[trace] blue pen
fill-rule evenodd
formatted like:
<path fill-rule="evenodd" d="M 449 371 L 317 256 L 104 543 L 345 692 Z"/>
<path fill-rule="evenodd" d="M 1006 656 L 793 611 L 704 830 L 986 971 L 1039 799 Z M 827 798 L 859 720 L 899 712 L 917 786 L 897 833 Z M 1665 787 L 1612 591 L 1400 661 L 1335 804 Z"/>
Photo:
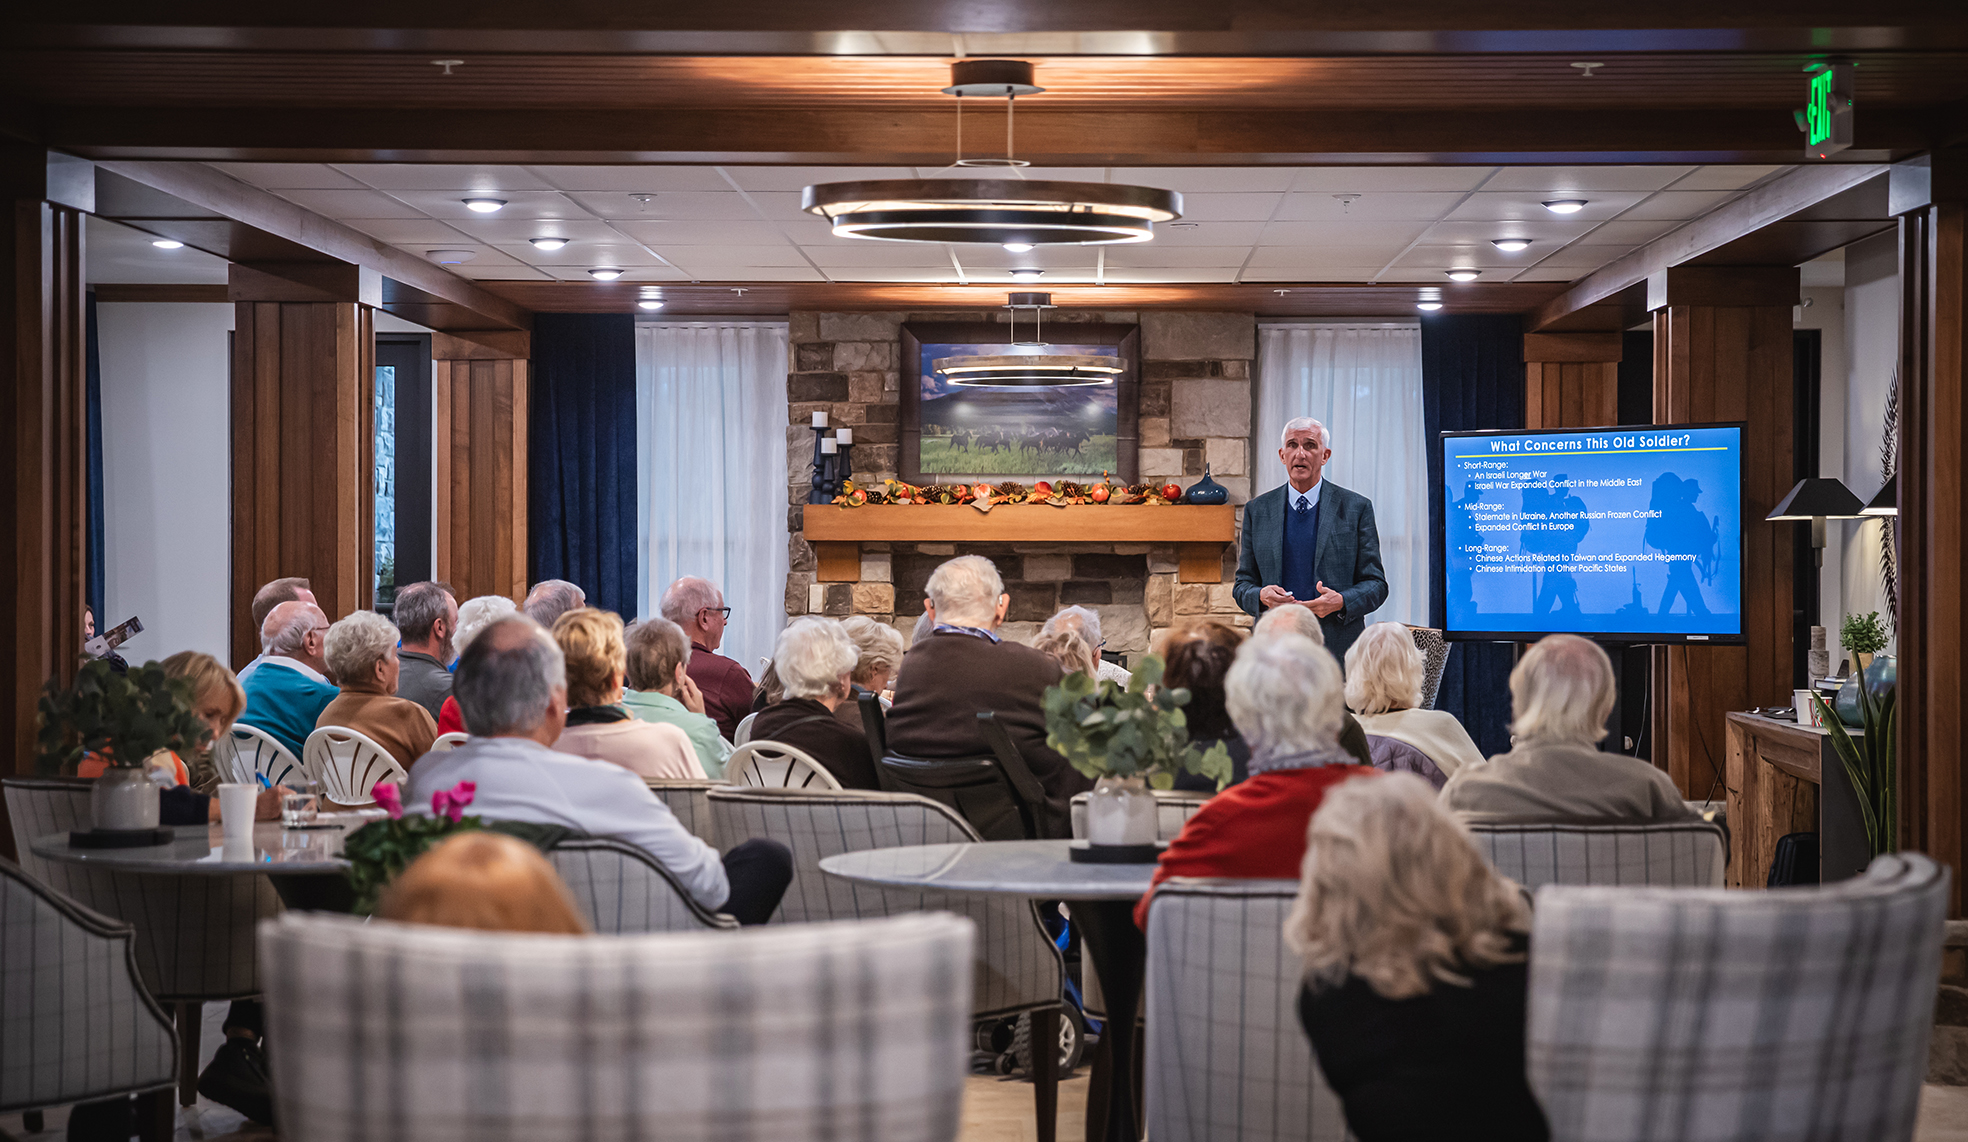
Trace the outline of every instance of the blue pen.
<path fill-rule="evenodd" d="M 265 774 L 256 772 L 256 777 L 260 787 L 263 791 L 271 788 L 271 782 Z"/>

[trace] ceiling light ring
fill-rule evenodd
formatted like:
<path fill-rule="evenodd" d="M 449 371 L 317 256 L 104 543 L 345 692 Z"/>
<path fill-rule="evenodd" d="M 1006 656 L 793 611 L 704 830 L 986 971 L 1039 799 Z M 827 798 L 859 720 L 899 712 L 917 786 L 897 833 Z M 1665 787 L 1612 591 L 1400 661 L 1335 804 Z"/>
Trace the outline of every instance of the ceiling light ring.
<path fill-rule="evenodd" d="M 1184 203 L 1180 192 L 1134 185 L 1067 181 L 969 178 L 872 180 L 814 184 L 803 188 L 801 210 L 826 217 L 835 212 L 888 204 L 964 207 L 976 209 L 1000 208 L 1108 210 L 1158 222 L 1172 221 L 1180 217 Z"/>

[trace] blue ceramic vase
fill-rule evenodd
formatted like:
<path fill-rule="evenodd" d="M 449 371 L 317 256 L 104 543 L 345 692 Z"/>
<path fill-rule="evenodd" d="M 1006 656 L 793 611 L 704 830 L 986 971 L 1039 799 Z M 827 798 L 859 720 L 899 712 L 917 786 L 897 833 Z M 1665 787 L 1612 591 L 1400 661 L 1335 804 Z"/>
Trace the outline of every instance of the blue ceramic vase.
<path fill-rule="evenodd" d="M 1206 464 L 1204 477 L 1185 492 L 1183 498 L 1184 502 L 1197 505 L 1221 505 L 1227 502 L 1228 489 L 1213 480 Z"/>
<path fill-rule="evenodd" d="M 1894 691 L 1897 679 L 1896 656 L 1877 654 L 1865 672 L 1868 687 L 1875 702 Z M 1835 711 L 1842 722 L 1851 727 L 1861 727 L 1863 723 L 1857 674 L 1855 670 L 1841 688 L 1834 702 Z"/>

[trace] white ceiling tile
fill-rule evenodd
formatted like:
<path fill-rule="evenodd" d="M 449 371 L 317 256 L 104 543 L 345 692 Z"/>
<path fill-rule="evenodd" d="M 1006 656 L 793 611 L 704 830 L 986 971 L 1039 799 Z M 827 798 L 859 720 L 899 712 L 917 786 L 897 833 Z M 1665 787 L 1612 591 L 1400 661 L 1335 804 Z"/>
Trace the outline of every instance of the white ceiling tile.
<path fill-rule="evenodd" d="M 625 282 L 658 281 L 686 281 L 691 280 L 689 275 L 674 267 L 665 265 L 624 267 L 624 274 L 616 281 Z M 564 281 L 593 282 L 597 281 L 582 268 L 556 266 L 542 268 L 555 279 Z"/>
<path fill-rule="evenodd" d="M 1227 283 L 1237 281 L 1237 267 L 1199 267 L 1191 266 L 1156 268 L 1117 267 L 1110 264 L 1105 270 L 1104 280 L 1109 285 L 1132 284 L 1182 283 Z"/>
<path fill-rule="evenodd" d="M 86 267 L 88 283 L 149 284 L 226 284 L 229 275 L 228 263 L 223 259 L 189 247 L 163 251 L 151 245 L 153 234 L 88 215 L 85 222 L 87 249 Z"/>
<path fill-rule="evenodd" d="M 1371 264 L 1377 268 L 1398 255 L 1406 243 L 1372 246 L 1337 247 L 1296 245 L 1262 246 L 1254 249 L 1248 263 L 1251 267 L 1325 264 L 1355 266 Z"/>
<path fill-rule="evenodd" d="M 492 246 L 465 242 L 455 242 L 438 244 L 422 243 L 394 243 L 399 249 L 439 265 L 436 259 L 430 257 L 431 250 L 470 250 L 475 255 L 471 261 L 461 265 L 485 267 L 491 266 L 508 267 L 529 265 L 528 261 Z M 455 268 L 447 265 L 447 269 Z"/>
<path fill-rule="evenodd" d="M 1280 192 L 1288 190 L 1297 174 L 1297 167 L 1183 167 L 1129 168 L 1111 168 L 1109 181 L 1178 191 L 1186 195 L 1193 193 Z"/>
<path fill-rule="evenodd" d="M 1200 222 L 1229 221 L 1261 222 L 1270 219 L 1278 208 L 1282 195 L 1278 193 L 1193 193 L 1184 195 L 1183 219 Z"/>
<path fill-rule="evenodd" d="M 722 191 L 698 191 L 662 192 L 646 204 L 637 202 L 622 194 L 592 193 L 569 193 L 569 197 L 597 216 L 607 218 L 639 218 L 651 220 L 757 220 L 760 216 L 743 195 L 727 188 Z"/>
<path fill-rule="evenodd" d="M 1674 184 L 1674 190 L 1734 190 L 1744 188 L 1772 174 L 1795 169 L 1790 166 L 1771 165 L 1757 166 L 1712 165 L 1697 168 L 1689 175 Z"/>
<path fill-rule="evenodd" d="M 589 213 L 561 192 L 552 190 L 502 190 L 495 194 L 480 195 L 470 191 L 457 189 L 431 190 L 390 190 L 389 195 L 432 217 L 449 220 L 492 219 L 563 219 L 584 220 L 590 217 Z M 493 214 L 481 214 L 467 207 L 464 200 L 469 197 L 493 197 L 505 200 L 506 205 Z"/>
<path fill-rule="evenodd" d="M 470 243 L 473 237 L 446 223 L 425 217 L 412 218 L 362 219 L 342 219 L 343 224 L 385 241 L 393 243 L 442 242 Z"/>
<path fill-rule="evenodd" d="M 828 266 L 828 276 L 837 281 L 870 282 L 923 283 L 957 285 L 959 281 L 956 270 L 946 262 L 942 267 L 884 267 L 870 266 L 834 268 Z"/>
<path fill-rule="evenodd" d="M 1541 266 L 1524 271 L 1510 279 L 1516 282 L 1571 282 L 1584 275 L 1583 271 L 1561 267 Z"/>
<path fill-rule="evenodd" d="M 811 263 L 803 256 L 798 248 L 789 244 L 774 246 L 717 245 L 713 246 L 657 246 L 652 248 L 663 258 L 685 268 L 709 265 L 770 267 L 791 266 L 810 267 Z"/>
<path fill-rule="evenodd" d="M 405 219 L 426 217 L 426 213 L 418 208 L 377 191 L 364 189 L 321 189 L 287 188 L 274 191 L 277 195 L 310 210 L 337 220 L 349 218 L 382 219 Z"/>
<path fill-rule="evenodd" d="M 1432 269 L 1440 273 L 1452 268 L 1475 268 L 1487 271 L 1513 271 L 1531 264 L 1538 259 L 1530 251 L 1514 254 L 1502 252 L 1485 242 L 1480 244 L 1418 245 L 1407 252 L 1395 263 L 1396 267 L 1419 267 Z M 1485 276 L 1503 276 L 1497 272 Z"/>
<path fill-rule="evenodd" d="M 1411 220 L 1355 219 L 1357 220 L 1283 221 L 1272 222 L 1265 227 L 1260 239 L 1261 245 L 1317 248 L 1339 248 L 1390 247 L 1390 255 L 1422 234 L 1427 223 Z"/>
<path fill-rule="evenodd" d="M 1608 219 L 1638 202 L 1647 195 L 1639 191 L 1596 191 L 1574 195 L 1554 192 L 1494 192 L 1486 190 L 1474 194 L 1447 216 L 1451 220 L 1540 220 L 1558 218 L 1575 221 L 1590 221 Z M 1569 215 L 1556 215 L 1542 205 L 1543 201 L 1565 197 L 1583 198 L 1588 203 L 1580 212 Z"/>
<path fill-rule="evenodd" d="M 366 185 L 383 190 L 420 190 L 443 191 L 454 190 L 478 193 L 529 190 L 552 190 L 553 186 L 525 167 L 464 164 L 335 164 L 337 169 Z"/>
<path fill-rule="evenodd" d="M 1030 251 L 1015 253 L 994 245 L 965 244 L 954 247 L 957 256 L 966 267 L 995 267 L 1007 270 L 1022 267 L 1050 270 L 1083 269 L 1090 273 L 1096 264 L 1098 253 L 1096 248 L 1076 245 L 1041 246 Z"/>
<path fill-rule="evenodd" d="M 1150 244 L 1109 247 L 1106 256 L 1106 265 L 1110 268 L 1119 266 L 1137 268 L 1172 267 L 1236 267 L 1242 265 L 1250 252 L 1249 246 L 1166 246 L 1159 249 Z"/>
<path fill-rule="evenodd" d="M 536 219 L 521 217 L 505 217 L 501 214 L 446 220 L 449 226 L 487 242 L 502 243 L 521 243 L 535 237 L 561 237 L 577 243 L 621 244 L 624 239 L 620 232 L 605 222 L 589 219 Z"/>
<path fill-rule="evenodd" d="M 779 191 L 799 191 L 806 185 L 820 183 L 901 179 L 916 178 L 913 169 L 906 167 L 877 167 L 726 166 L 722 168 L 736 184 L 746 190 Z M 960 177 L 959 172 L 952 172 L 951 177 Z"/>
<path fill-rule="evenodd" d="M 1164 246 L 1216 246 L 1251 245 L 1256 243 L 1263 231 L 1265 223 L 1259 221 L 1199 222 L 1193 219 L 1185 219 L 1177 223 L 1157 225 L 1154 229 L 1154 237 L 1150 242 L 1137 244 L 1116 244 L 1109 249 L 1130 248 L 1154 248 Z"/>
<path fill-rule="evenodd" d="M 442 267 L 447 270 L 473 280 L 502 281 L 555 281 L 552 275 L 543 271 L 520 265 L 481 264 L 474 262 L 462 265 Z"/>
<path fill-rule="evenodd" d="M 552 252 L 534 250 L 522 256 L 528 264 L 554 270 L 567 269 L 584 273 L 586 268 L 617 266 L 621 267 L 658 265 L 662 260 L 659 256 L 639 245 L 628 242 L 619 241 L 609 245 L 587 244 L 574 244 Z"/>
<path fill-rule="evenodd" d="M 1404 263 L 1380 271 L 1376 280 L 1384 282 L 1397 282 L 1449 286 L 1456 284 L 1447 277 L 1443 269 L 1424 265 L 1405 264 L 1405 259 Z M 1494 280 L 1507 280 L 1509 274 L 1502 272 L 1494 272 Z"/>
<path fill-rule="evenodd" d="M 1099 167 L 1051 167 L 1034 165 L 1023 169 L 1026 180 L 1096 183 L 1108 183 L 1112 182 L 1133 183 L 1132 179 L 1119 177 L 1107 168 Z M 967 169 L 987 171 L 991 168 L 959 168 L 955 171 L 946 169 L 933 171 L 929 168 L 916 168 L 923 173 L 920 177 L 961 177 L 959 171 Z M 1000 171 L 997 177 L 1003 177 L 1006 172 Z"/>
<path fill-rule="evenodd" d="M 1683 225 L 1682 221 L 1670 219 L 1660 220 L 1630 220 L 1634 216 L 1630 213 L 1594 228 L 1585 240 L 1593 244 L 1616 244 L 1625 243 L 1638 244 L 1650 241 Z"/>
<path fill-rule="evenodd" d="M 623 219 L 614 223 L 618 229 L 636 240 L 653 245 L 763 245 L 783 244 L 786 238 L 779 225 L 763 221 L 652 221 Z"/>
<path fill-rule="evenodd" d="M 719 263 L 687 264 L 678 267 L 684 271 L 686 280 L 697 281 L 823 281 L 827 278 L 806 264 L 794 266 L 736 267 Z"/>
<path fill-rule="evenodd" d="M 1733 191 L 1676 191 L 1660 192 L 1626 212 L 1621 217 L 1628 220 L 1669 219 L 1687 220 L 1698 217 L 1722 205 L 1738 195 Z"/>
<path fill-rule="evenodd" d="M 1316 265 L 1308 259 L 1294 264 L 1267 266 L 1250 265 L 1242 273 L 1241 280 L 1248 282 L 1365 282 L 1373 280 L 1380 269 L 1380 265 Z"/>
<path fill-rule="evenodd" d="M 881 267 L 899 269 L 929 269 L 949 267 L 952 263 L 942 247 L 933 245 L 874 243 L 858 243 L 851 246 L 801 246 L 812 262 L 829 270 Z"/>
<path fill-rule="evenodd" d="M 270 190 L 289 189 L 360 189 L 364 184 L 325 164 L 304 163 L 216 162 L 207 164 L 251 185 Z"/>
<path fill-rule="evenodd" d="M 1421 167 L 1376 166 L 1372 167 L 1317 167 L 1301 168 L 1291 188 L 1297 192 L 1371 192 L 1466 191 L 1477 188 L 1496 168 L 1488 166 L 1459 166 Z"/>
<path fill-rule="evenodd" d="M 1436 219 L 1455 206 L 1462 196 L 1459 192 L 1353 191 L 1295 191 L 1286 195 L 1276 217 L 1281 220 L 1331 220 Z M 1348 201 L 1336 195 L 1358 193 L 1359 197 Z"/>
<path fill-rule="evenodd" d="M 1616 165 L 1618 166 L 1504 167 L 1483 187 L 1485 191 L 1518 191 L 1550 195 L 1587 193 L 1597 191 L 1649 191 L 1661 188 L 1695 169 L 1689 166 L 1653 165 Z"/>
<path fill-rule="evenodd" d="M 641 192 L 729 190 L 729 185 L 715 167 L 637 165 L 615 166 L 568 166 L 540 165 L 528 168 L 552 186 L 568 191 L 637 193 Z"/>
<path fill-rule="evenodd" d="M 759 211 L 765 218 L 787 220 L 822 220 L 801 210 L 801 195 L 799 191 L 748 191 L 746 195 L 756 206 Z"/>
<path fill-rule="evenodd" d="M 1481 221 L 1441 221 L 1430 226 L 1422 240 L 1431 245 L 1489 243 L 1492 239 L 1509 238 L 1523 238 L 1533 241 L 1532 252 L 1541 247 L 1548 250 L 1555 245 L 1578 238 L 1594 228 L 1596 221 L 1575 216 L 1568 218 L 1540 210 L 1548 217 L 1540 219 Z"/>
<path fill-rule="evenodd" d="M 1633 247 L 1614 245 L 1589 245 L 1581 244 L 1565 248 L 1540 261 L 1536 268 L 1541 270 L 1559 268 L 1577 271 L 1588 271 L 1596 269 L 1630 252 Z M 1580 272 L 1571 276 L 1583 276 Z"/>

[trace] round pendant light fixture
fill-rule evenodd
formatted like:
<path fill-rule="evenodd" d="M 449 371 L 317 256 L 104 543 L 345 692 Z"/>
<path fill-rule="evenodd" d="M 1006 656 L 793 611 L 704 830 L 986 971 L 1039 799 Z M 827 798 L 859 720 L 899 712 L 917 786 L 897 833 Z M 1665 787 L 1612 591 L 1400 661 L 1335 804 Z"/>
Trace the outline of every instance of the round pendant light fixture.
<path fill-rule="evenodd" d="M 1178 192 L 1120 184 L 1030 180 L 1019 177 L 879 180 L 817 184 L 803 188 L 802 210 L 828 219 L 836 236 L 927 243 L 996 244 L 1020 253 L 1041 245 L 1091 245 L 1151 241 L 1154 225 L 1181 217 L 1182 199 Z M 1044 91 L 1032 82 L 1032 64 L 1014 60 L 961 60 L 952 66 L 952 85 L 942 90 L 957 97 L 957 167 L 1005 167 L 1013 174 L 1027 163 L 1015 157 L 1013 109 L 1016 97 Z M 1002 96 L 1007 100 L 1005 157 L 969 159 L 963 156 L 961 106 L 965 97 Z"/>
<path fill-rule="evenodd" d="M 1519 238 L 1492 239 L 1492 245 L 1502 252 L 1509 253 L 1522 252 L 1531 244 L 1531 240 Z"/>
<path fill-rule="evenodd" d="M 1578 199 L 1559 199 L 1545 201 L 1541 203 L 1546 209 L 1554 213 L 1564 215 L 1573 214 L 1582 210 L 1588 204 L 1588 200 Z"/>
<path fill-rule="evenodd" d="M 487 214 L 496 212 L 508 203 L 503 199 L 484 197 L 476 197 L 462 200 L 463 204 L 470 210 L 476 213 L 483 213 Z"/>
<path fill-rule="evenodd" d="M 1126 362 L 1117 356 L 1085 354 L 1008 353 L 937 358 L 932 361 L 933 370 L 954 385 L 968 387 L 1031 388 L 1063 388 L 1112 384 L 1127 369 Z M 1008 294 L 1006 307 L 1011 314 L 1011 343 L 1015 346 L 1043 348 L 1042 312 L 1053 307 L 1050 293 L 1023 292 Z M 1034 319 L 1031 340 L 1019 340 L 1017 322 L 1020 311 L 1030 311 Z"/>

